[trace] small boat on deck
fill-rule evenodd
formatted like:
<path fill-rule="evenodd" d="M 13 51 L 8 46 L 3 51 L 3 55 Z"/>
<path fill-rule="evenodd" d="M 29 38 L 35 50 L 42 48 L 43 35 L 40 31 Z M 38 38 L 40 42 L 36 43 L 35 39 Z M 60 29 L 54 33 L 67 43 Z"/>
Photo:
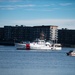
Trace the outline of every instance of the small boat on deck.
<path fill-rule="evenodd" d="M 75 50 L 71 50 L 66 54 L 69 56 L 75 56 Z"/>

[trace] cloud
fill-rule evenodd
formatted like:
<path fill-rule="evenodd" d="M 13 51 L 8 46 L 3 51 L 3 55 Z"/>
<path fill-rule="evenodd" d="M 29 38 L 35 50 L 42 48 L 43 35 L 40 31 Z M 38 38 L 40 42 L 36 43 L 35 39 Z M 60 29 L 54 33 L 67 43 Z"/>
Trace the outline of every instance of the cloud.
<path fill-rule="evenodd" d="M 29 3 L 33 1 L 31 0 L 6 0 L 9 2 L 25 2 Z"/>
<path fill-rule="evenodd" d="M 5 21 L 8 23 L 4 23 L 8 25 L 8 24 L 13 25 L 17 25 L 15 24 L 22 25 L 32 26 L 39 25 L 55 25 L 59 27 L 60 28 L 65 28 L 74 29 L 75 27 L 75 19 L 36 19 L 32 20 L 17 20 L 9 21 Z"/>
<path fill-rule="evenodd" d="M 50 6 L 51 5 L 41 5 L 29 4 L 22 4 L 24 5 L 21 4 L 17 5 L 19 4 L 15 5 L 0 5 L 0 9 L 7 10 L 12 10 L 10 9 L 14 10 L 12 9 L 23 8 L 28 8 L 25 10 L 27 10 L 31 9 L 29 10 L 34 9 L 37 11 L 53 11 L 58 9 L 60 8 L 50 8 L 52 9 L 46 8 Z M 35 9 L 35 7 L 36 7 L 36 8 Z M 39 8 L 40 8 L 40 9 L 39 10 Z"/>
<path fill-rule="evenodd" d="M 71 3 L 61 3 L 58 5 L 65 6 L 69 6 L 73 4 Z"/>
<path fill-rule="evenodd" d="M 0 0 L 0 2 L 18 2 L 23 0 Z"/>
<path fill-rule="evenodd" d="M 18 8 L 25 8 L 25 10 L 29 10 L 30 9 L 31 10 L 31 8 L 36 10 L 36 11 L 55 11 L 55 10 L 59 10 L 60 9 L 60 7 L 59 8 L 58 7 L 55 7 L 56 5 L 55 4 L 42 4 L 42 5 L 39 5 L 39 4 L 32 4 L 32 3 L 31 4 L 11 4 L 11 5 L 0 5 L 0 9 L 2 9 L 2 10 L 13 10 Z M 61 6 L 68 6 L 68 5 L 72 5 L 72 3 L 60 3 L 59 5 L 61 5 Z M 16 2 L 16 1 L 21 1 L 21 0 L 9 0 L 9 1 L 15 1 Z M 25 0 L 25 1 L 28 1 L 28 0 Z M 2 0 L 0 0 L 1 2 Z M 38 10 L 39 8 L 40 10 Z M 4 0 L 3 1 L 4 1 Z"/>
<path fill-rule="evenodd" d="M 33 1 L 31 0 L 0 0 L 0 2 L 25 2 L 29 3 Z"/>
<path fill-rule="evenodd" d="M 28 8 L 32 7 L 37 6 L 32 4 L 28 4 L 26 5 L 0 5 L 0 9 L 7 10 L 9 10 L 19 8 L 21 8 L 30 7 Z"/>
<path fill-rule="evenodd" d="M 16 8 L 15 6 L 9 5 L 0 5 L 0 9 L 5 10 L 12 10 Z"/>
<path fill-rule="evenodd" d="M 14 10 L 16 8 L 10 7 L 8 8 L 0 8 L 3 10 Z"/>
<path fill-rule="evenodd" d="M 55 25 L 59 27 L 57 28 L 62 28 L 75 29 L 75 19 L 34 19 L 32 20 L 6 20 L 0 21 L 0 26 L 3 25 L 14 25 L 12 26 L 17 25 L 23 25 L 30 26 L 43 25 Z"/>
<path fill-rule="evenodd" d="M 16 2 L 21 1 L 23 0 L 7 0 L 10 2 Z"/>
<path fill-rule="evenodd" d="M 28 4 L 26 5 L 16 5 L 16 7 L 32 7 L 37 6 L 32 4 Z"/>

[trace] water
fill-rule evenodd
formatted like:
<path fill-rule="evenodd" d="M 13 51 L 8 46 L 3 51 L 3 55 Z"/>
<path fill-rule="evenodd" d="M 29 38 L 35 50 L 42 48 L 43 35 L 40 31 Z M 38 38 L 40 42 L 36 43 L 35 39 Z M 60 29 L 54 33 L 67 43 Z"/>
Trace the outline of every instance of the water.
<path fill-rule="evenodd" d="M 0 46 L 0 75 L 75 75 L 75 57 L 69 56 L 66 55 L 66 53 L 70 50 L 72 50 L 72 48 L 64 48 L 60 51 L 32 51 L 34 50 L 30 51 L 20 50 L 16 50 L 14 46 Z"/>

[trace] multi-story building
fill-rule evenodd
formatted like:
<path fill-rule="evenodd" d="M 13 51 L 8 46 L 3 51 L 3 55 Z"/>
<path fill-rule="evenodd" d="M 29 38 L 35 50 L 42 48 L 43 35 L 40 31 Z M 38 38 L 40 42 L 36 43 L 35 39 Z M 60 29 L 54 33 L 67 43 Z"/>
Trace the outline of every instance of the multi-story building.
<path fill-rule="evenodd" d="M 43 32 L 44 34 L 44 39 L 53 41 L 54 42 L 58 40 L 58 26 L 49 25 L 47 26 L 41 25 L 43 26 L 37 26 L 29 27 L 31 26 L 26 26 L 20 25 L 22 26 L 15 25 L 17 26 L 4 26 L 4 41 L 9 42 L 13 42 L 17 41 L 15 42 L 28 41 L 32 41 L 36 39 L 36 38 L 40 38 L 40 33 Z"/>
<path fill-rule="evenodd" d="M 58 40 L 58 26 L 54 26 L 50 25 L 48 26 L 41 25 L 43 26 L 34 26 L 33 29 L 34 30 L 33 33 L 34 38 L 33 36 L 34 40 L 35 38 L 39 38 L 41 32 L 43 32 L 45 36 L 45 39 L 48 40 L 54 41 L 54 42 Z"/>
<path fill-rule="evenodd" d="M 8 41 L 8 40 L 12 41 L 11 38 L 12 38 L 11 34 L 12 36 L 12 27 L 10 26 L 4 26 L 4 40 Z"/>
<path fill-rule="evenodd" d="M 4 26 L 4 40 L 7 41 L 25 41 L 29 40 L 30 42 L 30 34 L 31 30 L 30 32 L 31 28 L 32 27 L 22 26 L 24 25 L 19 26 L 17 25 L 15 26 Z"/>
<path fill-rule="evenodd" d="M 62 44 L 64 46 L 68 46 L 71 47 L 69 46 L 75 47 L 75 30 L 69 29 L 65 29 L 67 28 L 58 30 L 58 42 Z"/>
<path fill-rule="evenodd" d="M 0 41 L 3 41 L 4 39 L 4 28 L 0 28 Z"/>

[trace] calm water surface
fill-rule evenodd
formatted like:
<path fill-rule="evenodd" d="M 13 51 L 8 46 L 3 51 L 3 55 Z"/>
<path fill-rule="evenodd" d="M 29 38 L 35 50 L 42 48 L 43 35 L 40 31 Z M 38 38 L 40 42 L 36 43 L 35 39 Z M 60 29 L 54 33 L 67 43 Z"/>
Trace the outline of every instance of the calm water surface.
<path fill-rule="evenodd" d="M 72 48 L 64 48 L 60 51 L 32 51 L 34 50 L 30 51 L 20 50 L 16 50 L 14 46 L 0 46 L 0 75 L 75 75 L 75 57 L 67 56 L 66 54 L 68 51 L 74 49 Z"/>

